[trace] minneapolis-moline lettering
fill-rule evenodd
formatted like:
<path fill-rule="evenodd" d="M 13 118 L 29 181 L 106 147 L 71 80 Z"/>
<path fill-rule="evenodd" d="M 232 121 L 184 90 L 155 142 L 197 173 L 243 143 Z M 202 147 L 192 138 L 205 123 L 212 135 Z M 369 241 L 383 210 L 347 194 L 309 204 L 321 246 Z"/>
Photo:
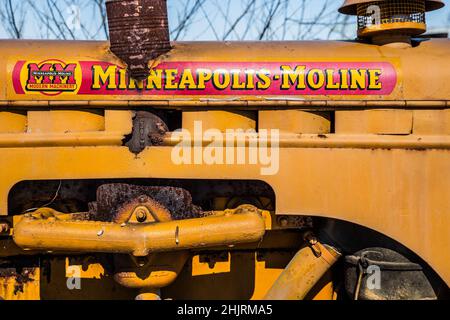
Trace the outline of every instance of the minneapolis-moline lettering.
<path fill-rule="evenodd" d="M 113 65 L 107 66 L 93 65 L 92 70 L 93 77 L 91 89 L 96 90 L 104 89 L 111 90 L 120 90 L 185 91 L 204 90 L 208 88 L 220 91 L 228 90 L 235 91 L 257 90 L 262 91 L 274 89 L 302 91 L 333 90 L 357 91 L 368 90 L 382 90 L 382 69 L 356 68 L 310 68 L 306 65 L 281 65 L 279 70 L 261 69 L 256 70 L 248 69 L 229 69 L 223 68 L 211 69 L 207 68 L 185 69 L 153 69 L 145 81 L 137 81 L 129 78 L 125 70 Z"/>

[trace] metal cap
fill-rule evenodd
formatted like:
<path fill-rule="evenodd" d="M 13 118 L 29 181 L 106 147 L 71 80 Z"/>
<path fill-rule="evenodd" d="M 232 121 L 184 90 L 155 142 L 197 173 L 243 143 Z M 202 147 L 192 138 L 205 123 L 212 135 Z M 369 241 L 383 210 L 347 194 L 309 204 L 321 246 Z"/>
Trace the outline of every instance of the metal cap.
<path fill-rule="evenodd" d="M 356 15 L 357 13 L 357 5 L 360 4 L 372 2 L 377 2 L 390 1 L 388 0 L 345 0 L 343 4 L 339 9 L 339 12 L 343 14 L 352 15 Z M 425 0 L 425 4 L 427 12 L 439 9 L 445 6 L 443 0 Z"/>

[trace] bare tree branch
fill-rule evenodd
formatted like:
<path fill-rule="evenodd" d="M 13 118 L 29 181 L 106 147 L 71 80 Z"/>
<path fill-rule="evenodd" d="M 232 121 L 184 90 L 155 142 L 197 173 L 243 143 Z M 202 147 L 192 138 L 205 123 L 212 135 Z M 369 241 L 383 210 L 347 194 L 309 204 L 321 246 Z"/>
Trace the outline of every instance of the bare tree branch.
<path fill-rule="evenodd" d="M 340 15 L 337 11 L 340 2 L 332 0 L 188 0 L 168 0 L 172 40 L 195 40 L 199 39 L 232 40 L 293 40 L 316 39 L 347 39 L 356 37 L 354 17 Z M 108 30 L 105 0 L 1 0 L 0 5 L 1 26 L 10 38 L 22 38 L 27 37 L 61 39 L 80 39 L 99 40 L 108 38 Z M 441 28 L 448 28 L 450 24 L 450 8 L 446 8 L 441 19 Z M 71 14 L 74 10 L 81 13 L 74 28 Z"/>
<path fill-rule="evenodd" d="M 26 13 L 23 6 L 23 3 L 18 3 L 12 0 L 4 0 L 3 5 L 0 9 L 0 16 L 3 26 L 8 33 L 12 38 L 19 39 L 23 38 L 23 31 L 25 19 L 25 15 Z"/>

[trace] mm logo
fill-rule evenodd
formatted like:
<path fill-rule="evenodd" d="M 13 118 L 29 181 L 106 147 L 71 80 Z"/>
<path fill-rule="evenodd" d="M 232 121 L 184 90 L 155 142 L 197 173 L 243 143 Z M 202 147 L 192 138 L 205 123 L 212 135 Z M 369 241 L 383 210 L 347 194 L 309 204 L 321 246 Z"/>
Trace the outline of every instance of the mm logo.
<path fill-rule="evenodd" d="M 27 82 L 25 87 L 27 91 L 36 91 L 44 93 L 47 92 L 57 94 L 68 91 L 75 91 L 77 87 L 75 74 L 77 66 L 75 63 L 67 64 L 59 60 L 47 60 L 40 63 L 30 63 L 27 65 L 28 73 Z"/>

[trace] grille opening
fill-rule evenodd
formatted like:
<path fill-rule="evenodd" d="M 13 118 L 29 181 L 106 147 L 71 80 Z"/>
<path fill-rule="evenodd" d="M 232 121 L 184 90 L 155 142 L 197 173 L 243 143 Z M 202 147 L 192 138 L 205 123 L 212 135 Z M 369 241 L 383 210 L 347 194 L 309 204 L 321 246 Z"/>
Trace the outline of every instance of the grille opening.
<path fill-rule="evenodd" d="M 426 31 L 426 20 L 425 15 L 426 9 L 425 0 L 392 0 L 390 1 L 374 1 L 358 4 L 356 8 L 358 28 L 358 35 L 363 37 L 372 36 L 376 34 L 384 33 L 408 35 L 418 35 Z"/>
<path fill-rule="evenodd" d="M 358 29 L 362 29 L 379 24 L 404 23 L 408 22 L 426 24 L 425 15 L 425 0 L 392 0 L 394 1 L 380 2 L 374 1 L 357 5 Z M 377 21 L 370 7 L 374 5 L 380 7 L 380 19 Z"/>

